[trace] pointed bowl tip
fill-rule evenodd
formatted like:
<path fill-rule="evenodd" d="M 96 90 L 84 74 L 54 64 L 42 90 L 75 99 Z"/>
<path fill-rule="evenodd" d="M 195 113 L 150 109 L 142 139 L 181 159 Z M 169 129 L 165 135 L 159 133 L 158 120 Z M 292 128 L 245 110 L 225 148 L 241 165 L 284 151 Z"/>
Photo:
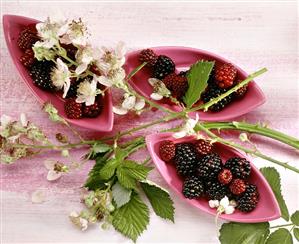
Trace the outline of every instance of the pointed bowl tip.
<path fill-rule="evenodd" d="M 207 112 L 199 111 L 190 113 L 190 117 L 195 117 L 196 113 L 198 113 L 202 121 L 226 121 L 245 114 L 255 109 L 265 103 L 266 99 L 262 91 L 256 83 L 253 81 L 248 84 L 248 91 L 242 99 L 234 101 L 222 110 L 218 112 Z M 248 75 L 245 71 L 230 61 L 216 54 L 203 50 L 193 48 L 177 46 L 168 46 L 163 47 L 155 47 L 149 48 L 154 50 L 159 55 L 166 55 L 173 59 L 176 65 L 176 72 L 189 69 L 190 65 L 201 59 L 208 60 L 215 60 L 217 65 L 225 63 L 231 63 L 238 69 L 238 79 L 244 80 Z M 144 68 L 133 77 L 129 82 L 136 91 L 149 99 L 152 92 L 152 87 L 149 85 L 147 80 L 152 76 L 148 69 Z M 142 50 L 136 50 L 127 54 L 125 68 L 127 73 L 131 72 L 135 68 L 140 64 L 138 58 L 139 52 Z M 163 100 L 158 102 L 157 103 L 174 111 L 178 111 L 181 109 L 176 105 L 168 104 L 163 102 Z"/>
<path fill-rule="evenodd" d="M 164 162 L 159 155 L 159 143 L 165 140 L 171 140 L 176 143 L 192 141 L 196 140 L 192 136 L 180 139 L 175 139 L 172 137 L 172 133 L 161 133 L 159 134 L 154 134 L 146 136 L 146 144 L 151 157 L 156 167 L 171 189 L 175 191 L 185 202 L 205 212 L 216 216 L 216 210 L 209 207 L 207 199 L 190 200 L 185 198 L 182 193 L 183 180 L 177 174 L 174 165 Z M 229 215 L 221 213 L 220 218 L 231 221 L 236 222 L 250 223 L 265 222 L 277 219 L 281 216 L 280 208 L 273 192 L 267 181 L 258 169 L 251 163 L 252 170 L 249 182 L 257 185 L 260 196 L 259 202 L 256 208 L 251 212 L 247 213 L 243 213 L 237 210 L 232 214 Z M 245 158 L 249 161 L 249 159 L 236 150 L 219 143 L 215 143 L 215 149 L 222 159 L 222 161 L 225 161 L 229 158 L 234 157 L 240 157 Z"/>
<path fill-rule="evenodd" d="M 18 48 L 17 42 L 18 36 L 21 30 L 26 26 L 30 24 L 38 23 L 40 21 L 22 16 L 10 15 L 3 15 L 3 25 L 4 33 L 8 49 L 17 70 L 25 83 L 35 97 L 42 103 L 49 102 L 53 104 L 58 110 L 60 115 L 69 122 L 74 125 L 88 129 L 96 131 L 104 132 L 108 132 L 112 131 L 114 119 L 114 115 L 112 109 L 112 96 L 109 90 L 106 92 L 103 100 L 105 105 L 101 114 L 96 118 L 68 119 L 64 111 L 64 102 L 62 98 L 57 94 L 46 92 L 40 89 L 34 85 L 28 71 L 22 64 L 19 60 L 23 52 Z"/>

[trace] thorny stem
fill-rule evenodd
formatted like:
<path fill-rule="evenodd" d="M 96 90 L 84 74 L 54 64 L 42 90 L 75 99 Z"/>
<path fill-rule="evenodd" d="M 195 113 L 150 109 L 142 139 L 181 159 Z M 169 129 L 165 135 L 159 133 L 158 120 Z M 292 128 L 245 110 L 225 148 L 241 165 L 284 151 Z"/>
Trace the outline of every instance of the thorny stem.
<path fill-rule="evenodd" d="M 241 145 L 231 141 L 226 140 L 220 137 L 219 137 L 203 126 L 199 123 L 196 125 L 202 130 L 209 136 L 216 141 L 226 145 L 230 147 L 239 149 L 245 152 L 246 153 L 257 156 L 266 160 L 274 163 L 280 166 L 284 167 L 297 173 L 299 173 L 299 169 L 290 165 L 287 163 L 279 161 L 261 153 L 259 151 L 246 148 Z"/>
<path fill-rule="evenodd" d="M 295 149 L 299 149 L 299 141 L 297 138 L 293 137 L 272 129 L 268 128 L 264 125 L 255 124 L 251 124 L 244 122 L 238 122 L 235 121 L 231 122 L 208 122 L 202 123 L 202 127 L 203 126 L 207 129 L 216 129 L 219 131 L 223 129 L 236 130 L 244 131 L 247 132 L 257 134 L 268 137 L 289 145 L 295 148 Z"/>
<path fill-rule="evenodd" d="M 205 111 L 209 110 L 208 109 L 208 108 L 217 103 L 224 98 L 236 91 L 240 88 L 247 84 L 255 78 L 260 75 L 266 72 L 267 70 L 268 69 L 264 68 L 259 70 L 258 71 L 251 74 L 244 80 L 226 92 L 219 96 L 213 99 L 206 103 L 192 108 L 187 110 L 188 112 L 192 112 L 203 109 Z"/>

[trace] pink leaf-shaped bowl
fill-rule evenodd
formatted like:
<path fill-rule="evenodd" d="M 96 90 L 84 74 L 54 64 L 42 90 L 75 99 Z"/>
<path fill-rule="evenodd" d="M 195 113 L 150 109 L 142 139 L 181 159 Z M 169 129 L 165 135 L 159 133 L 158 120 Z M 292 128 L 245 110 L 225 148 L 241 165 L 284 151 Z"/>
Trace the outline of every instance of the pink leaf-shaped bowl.
<path fill-rule="evenodd" d="M 176 143 L 183 142 L 194 141 L 195 137 L 187 137 L 180 139 L 175 139 L 172 137 L 172 133 L 163 133 L 159 134 L 153 134 L 146 137 L 146 144 L 152 159 L 158 170 L 170 187 L 186 202 L 196 207 L 209 214 L 216 215 L 216 210 L 209 207 L 207 199 L 189 200 L 183 196 L 182 191 L 183 179 L 177 175 L 174 164 L 164 162 L 159 155 L 159 146 L 162 141 L 167 140 L 171 140 Z M 271 188 L 266 180 L 258 169 L 251 163 L 252 170 L 249 182 L 257 185 L 260 196 L 259 202 L 256 208 L 250 213 L 243 213 L 237 210 L 231 215 L 221 214 L 220 218 L 231 221 L 238 222 L 252 223 L 259 222 L 264 222 L 276 219 L 281 216 L 279 205 Z M 220 143 L 215 143 L 215 150 L 221 157 L 224 162 L 229 158 L 234 157 L 240 157 L 247 158 L 237 151 Z"/>
<path fill-rule="evenodd" d="M 198 112 L 201 120 L 208 121 L 225 121 L 245 114 L 251 111 L 265 102 L 265 96 L 261 90 L 255 82 L 249 82 L 248 91 L 242 99 L 234 101 L 221 111 L 217 112 L 204 112 L 200 111 L 191 113 L 192 118 Z M 156 53 L 160 55 L 162 54 L 170 57 L 176 63 L 176 72 L 189 69 L 190 65 L 201 59 L 208 60 L 212 60 L 216 61 L 216 66 L 226 63 L 231 62 L 215 54 L 206 51 L 193 48 L 181 47 L 174 47 L 156 47 L 152 48 Z M 139 93 L 149 99 L 152 92 L 152 88 L 148 81 L 151 76 L 151 72 L 145 67 L 133 77 L 130 81 L 131 86 Z M 125 66 L 126 72 L 129 73 L 140 64 L 138 57 L 140 50 L 127 53 L 127 60 Z M 157 102 L 165 107 L 179 112 L 180 108 L 176 105 L 164 103 L 162 100 Z M 238 78 L 243 80 L 249 75 L 235 64 L 234 65 L 238 70 Z"/>
<path fill-rule="evenodd" d="M 3 23 L 4 33 L 7 45 L 9 51 L 13 61 L 19 73 L 23 79 L 25 83 L 29 88 L 33 94 L 41 103 L 49 102 L 53 104 L 58 110 L 60 115 L 65 119 L 72 124 L 89 129 L 98 131 L 107 132 L 112 130 L 114 117 L 112 110 L 112 99 L 110 91 L 107 91 L 105 95 L 103 100 L 104 106 L 102 113 L 96 118 L 68 119 L 64 111 L 64 100 L 58 94 L 46 92 L 40 89 L 34 85 L 28 71 L 22 64 L 19 60 L 22 54 L 22 52 L 19 48 L 17 44 L 18 35 L 23 28 L 29 24 L 33 24 L 38 22 L 37 20 L 20 16 L 10 15 L 3 15 Z"/>

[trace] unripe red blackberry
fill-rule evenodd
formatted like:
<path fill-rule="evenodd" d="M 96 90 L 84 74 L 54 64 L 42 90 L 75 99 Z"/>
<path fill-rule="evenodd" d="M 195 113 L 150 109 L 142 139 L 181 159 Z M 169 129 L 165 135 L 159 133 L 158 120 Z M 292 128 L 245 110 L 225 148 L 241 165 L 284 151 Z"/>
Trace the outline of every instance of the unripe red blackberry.
<path fill-rule="evenodd" d="M 232 179 L 232 175 L 231 171 L 227 169 L 223 169 L 218 175 L 218 180 L 221 184 L 226 185 L 230 183 Z"/>
<path fill-rule="evenodd" d="M 142 50 L 139 54 L 139 61 L 142 63 L 147 62 L 147 66 L 152 67 L 154 66 L 157 61 L 158 57 L 152 49 L 146 49 Z"/>
<path fill-rule="evenodd" d="M 244 97 L 244 96 L 246 93 L 248 89 L 248 85 L 244 85 L 246 86 L 243 86 L 240 88 L 235 92 L 234 92 L 233 96 L 234 94 L 234 98 L 240 99 L 240 98 Z M 239 84 L 241 81 L 240 80 L 236 83 Z"/>
<path fill-rule="evenodd" d="M 166 87 L 171 91 L 171 95 L 176 98 L 180 100 L 185 94 L 188 88 L 188 82 L 186 77 L 181 76 L 174 73 L 168 75 L 162 80 Z"/>
<path fill-rule="evenodd" d="M 20 57 L 20 61 L 26 68 L 30 68 L 33 64 L 35 61 L 34 53 L 32 49 L 31 48 L 27 48 L 29 49 L 26 49 L 24 54 Z"/>
<path fill-rule="evenodd" d="M 175 156 L 175 146 L 174 142 L 169 140 L 164 140 L 166 141 L 161 142 L 159 146 L 159 154 L 162 160 L 166 162 L 168 162 L 172 160 Z"/>
<path fill-rule="evenodd" d="M 215 81 L 217 85 L 221 88 L 229 88 L 233 86 L 235 79 L 237 75 L 237 69 L 230 63 L 226 63 L 218 67 L 216 67 L 215 72 Z"/>
<path fill-rule="evenodd" d="M 41 40 L 40 39 L 37 34 L 37 29 L 36 31 L 35 25 L 28 25 L 30 26 L 26 26 L 20 33 L 17 42 L 20 49 L 24 51 L 27 49 L 32 48 L 33 44 L 39 40 Z"/>
<path fill-rule="evenodd" d="M 75 98 L 71 98 L 66 100 L 64 106 L 65 112 L 68 118 L 73 119 L 78 119 L 82 118 L 83 114 L 83 104 L 81 103 L 77 103 Z"/>
<path fill-rule="evenodd" d="M 246 182 L 245 184 L 244 180 L 240 179 L 233 179 L 229 186 L 230 191 L 235 195 L 239 195 L 243 193 L 244 191 L 245 193 L 246 187 Z"/>
<path fill-rule="evenodd" d="M 103 109 L 103 105 L 101 104 L 100 99 L 97 99 L 94 104 L 93 104 L 89 106 L 84 105 L 83 108 L 83 117 L 93 118 L 98 117 L 101 113 Z"/>
<path fill-rule="evenodd" d="M 200 156 L 204 156 L 212 152 L 212 145 L 209 141 L 202 139 L 198 140 L 194 143 L 195 148 L 199 155 Z"/>

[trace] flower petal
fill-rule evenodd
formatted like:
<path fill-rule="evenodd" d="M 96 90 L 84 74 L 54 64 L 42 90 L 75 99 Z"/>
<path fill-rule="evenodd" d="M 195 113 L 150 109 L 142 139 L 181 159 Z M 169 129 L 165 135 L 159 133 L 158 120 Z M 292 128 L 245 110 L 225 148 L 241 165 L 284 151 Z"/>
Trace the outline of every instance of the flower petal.
<path fill-rule="evenodd" d="M 183 130 L 178 132 L 177 132 L 173 134 L 173 137 L 177 139 L 185 137 L 187 133 L 185 132 L 187 131 Z"/>
<path fill-rule="evenodd" d="M 12 120 L 12 118 L 11 117 L 4 114 L 3 115 L 2 114 L 0 119 L 1 125 L 2 127 L 6 127 Z"/>
<path fill-rule="evenodd" d="M 229 207 L 229 200 L 227 196 L 226 196 L 220 200 L 220 205 L 224 207 L 225 209 L 228 205 Z"/>
<path fill-rule="evenodd" d="M 210 200 L 209 203 L 210 208 L 218 208 L 219 206 L 219 201 L 217 200 Z"/>
<path fill-rule="evenodd" d="M 88 64 L 84 63 L 80 63 L 82 64 L 78 65 L 75 71 L 76 74 L 78 75 L 84 72 L 87 68 Z"/>
<path fill-rule="evenodd" d="M 225 215 L 226 214 L 232 214 L 235 210 L 236 209 L 232 206 L 228 206 L 224 208 Z"/>
<path fill-rule="evenodd" d="M 101 84 L 107 87 L 111 87 L 113 84 L 111 80 L 104 76 L 99 76 L 101 77 L 97 77 L 97 81 Z"/>
<path fill-rule="evenodd" d="M 145 100 L 143 99 L 139 99 L 136 103 L 134 108 L 136 109 L 134 110 L 140 110 L 144 108 L 145 104 Z"/>
<path fill-rule="evenodd" d="M 53 160 L 45 160 L 44 163 L 44 167 L 45 165 L 46 169 L 51 170 L 53 170 L 55 165 L 57 162 Z"/>
<path fill-rule="evenodd" d="M 117 107 L 113 106 L 113 112 L 116 114 L 120 115 L 124 115 L 128 113 L 128 110 L 124 109 L 125 108 Z"/>
<path fill-rule="evenodd" d="M 65 98 L 67 94 L 70 87 L 70 79 L 67 79 L 69 80 L 65 80 L 67 81 L 65 82 L 63 87 L 64 87 L 63 99 L 64 98 Z"/>
<path fill-rule="evenodd" d="M 20 122 L 23 127 L 26 127 L 28 125 L 28 121 L 25 114 L 23 113 L 21 113 L 20 118 Z"/>
<path fill-rule="evenodd" d="M 57 172 L 53 170 L 49 170 L 47 177 L 47 180 L 50 181 L 54 181 L 58 179 L 62 176 L 62 173 L 61 172 Z"/>
<path fill-rule="evenodd" d="M 153 93 L 149 96 L 154 100 L 159 100 L 163 99 L 163 96 L 157 93 Z"/>
<path fill-rule="evenodd" d="M 158 80 L 160 79 L 154 78 L 149 78 L 148 81 L 151 86 L 154 86 L 162 81 Z"/>
<path fill-rule="evenodd" d="M 132 95 L 129 95 L 129 96 L 125 98 L 122 104 L 122 107 L 127 110 L 128 110 L 132 109 L 135 105 L 136 101 L 136 97 Z"/>

